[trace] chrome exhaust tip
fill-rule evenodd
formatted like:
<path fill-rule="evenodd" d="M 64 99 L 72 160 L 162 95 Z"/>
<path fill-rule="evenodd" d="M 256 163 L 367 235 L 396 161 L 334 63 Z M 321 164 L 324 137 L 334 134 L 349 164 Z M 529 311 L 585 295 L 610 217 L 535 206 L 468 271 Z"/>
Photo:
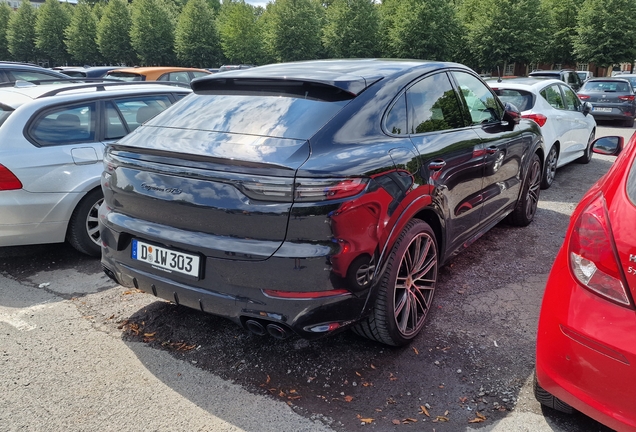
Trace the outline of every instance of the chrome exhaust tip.
<path fill-rule="evenodd" d="M 268 324 L 267 327 L 267 332 L 273 337 L 280 340 L 284 339 L 288 337 L 288 333 L 286 329 L 276 324 Z"/>
<path fill-rule="evenodd" d="M 246 320 L 245 324 L 248 330 L 254 334 L 261 336 L 265 335 L 266 334 L 266 330 L 264 326 L 262 324 L 255 320 Z"/>

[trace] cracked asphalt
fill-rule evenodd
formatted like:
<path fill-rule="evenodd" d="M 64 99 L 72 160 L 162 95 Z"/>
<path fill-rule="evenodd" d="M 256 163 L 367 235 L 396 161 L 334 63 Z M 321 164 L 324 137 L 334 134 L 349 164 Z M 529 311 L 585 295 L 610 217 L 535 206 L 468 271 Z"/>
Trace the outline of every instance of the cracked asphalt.
<path fill-rule="evenodd" d="M 531 395 L 536 325 L 545 281 L 564 234 L 571 213 L 580 197 L 610 166 L 614 158 L 595 156 L 589 165 L 572 164 L 559 169 L 553 187 L 543 191 L 535 221 L 526 229 L 499 224 L 441 270 L 433 307 L 423 333 L 407 348 L 388 348 L 347 332 L 312 343 L 297 338 L 283 341 L 252 335 L 227 320 L 163 302 L 140 292 L 117 286 L 102 273 L 100 261 L 82 256 L 67 245 L 54 245 L 0 248 L 0 389 L 0 431 L 41 430 L 83 431 L 87 430 L 334 431 L 606 431 L 610 430 L 579 413 L 569 416 L 542 408 Z M 634 130 L 601 125 L 596 136 L 620 134 L 628 138 Z"/>

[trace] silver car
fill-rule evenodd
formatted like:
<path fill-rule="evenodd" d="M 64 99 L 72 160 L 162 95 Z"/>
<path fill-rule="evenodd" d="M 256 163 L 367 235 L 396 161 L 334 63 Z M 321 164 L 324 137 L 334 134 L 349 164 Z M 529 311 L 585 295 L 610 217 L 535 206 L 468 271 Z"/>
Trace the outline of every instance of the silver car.
<path fill-rule="evenodd" d="M 98 257 L 101 252 L 101 243 L 97 220 L 97 210 L 103 199 L 99 178 L 103 170 L 102 159 L 105 144 L 121 138 L 155 115 L 190 93 L 190 89 L 161 84 L 82 83 L 37 85 L 18 81 L 14 87 L 0 88 L 0 247 L 7 246 L 52 243 L 67 241 L 80 252 Z"/>

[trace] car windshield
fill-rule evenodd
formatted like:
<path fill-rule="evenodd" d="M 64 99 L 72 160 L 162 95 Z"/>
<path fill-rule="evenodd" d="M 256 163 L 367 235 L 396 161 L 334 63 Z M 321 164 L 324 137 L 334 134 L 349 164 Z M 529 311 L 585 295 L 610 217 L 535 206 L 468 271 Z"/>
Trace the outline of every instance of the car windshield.
<path fill-rule="evenodd" d="M 582 90 L 584 91 L 603 92 L 630 92 L 630 84 L 623 81 L 618 81 L 607 80 L 603 81 L 589 81 L 585 83 Z"/>
<path fill-rule="evenodd" d="M 525 111 L 531 109 L 533 105 L 533 98 L 531 93 L 527 91 L 522 90 L 510 89 L 498 89 L 494 91 L 499 97 L 501 101 L 505 103 L 507 102 L 512 104 L 517 107 L 519 111 Z"/>

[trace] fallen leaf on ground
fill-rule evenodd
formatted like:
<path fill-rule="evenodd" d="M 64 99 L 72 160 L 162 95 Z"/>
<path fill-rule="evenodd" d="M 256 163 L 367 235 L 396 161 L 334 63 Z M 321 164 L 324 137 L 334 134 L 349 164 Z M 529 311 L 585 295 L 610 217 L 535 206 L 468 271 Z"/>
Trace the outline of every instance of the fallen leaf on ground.
<path fill-rule="evenodd" d="M 360 377 L 362 376 L 359 372 L 355 371 L 355 374 Z"/>
<path fill-rule="evenodd" d="M 264 383 L 269 384 L 271 380 L 271 379 L 269 375 L 267 375 L 266 382 Z"/>
<path fill-rule="evenodd" d="M 460 397 L 459 400 L 461 403 L 465 403 L 466 402 L 468 398 L 466 397 Z"/>
<path fill-rule="evenodd" d="M 373 384 L 369 382 L 364 382 L 361 384 L 365 387 L 373 386 Z"/>
<path fill-rule="evenodd" d="M 372 369 L 376 369 L 376 367 L 372 364 L 370 364 L 370 366 Z"/>
<path fill-rule="evenodd" d="M 437 416 L 436 419 L 432 420 L 434 422 L 447 422 L 450 420 L 447 417 L 443 416 Z"/>
<path fill-rule="evenodd" d="M 393 419 L 392 422 L 393 424 L 397 425 L 401 424 L 400 420 L 396 419 Z"/>
<path fill-rule="evenodd" d="M 351 402 L 354 398 L 351 396 L 348 395 L 344 397 L 344 400 L 347 402 Z"/>
<path fill-rule="evenodd" d="M 412 347 L 413 350 L 416 355 L 419 355 L 419 351 L 416 349 L 418 348 Z"/>
<path fill-rule="evenodd" d="M 420 406 L 420 414 L 423 414 L 429 417 L 430 417 L 430 415 L 426 407 L 424 406 Z"/>

